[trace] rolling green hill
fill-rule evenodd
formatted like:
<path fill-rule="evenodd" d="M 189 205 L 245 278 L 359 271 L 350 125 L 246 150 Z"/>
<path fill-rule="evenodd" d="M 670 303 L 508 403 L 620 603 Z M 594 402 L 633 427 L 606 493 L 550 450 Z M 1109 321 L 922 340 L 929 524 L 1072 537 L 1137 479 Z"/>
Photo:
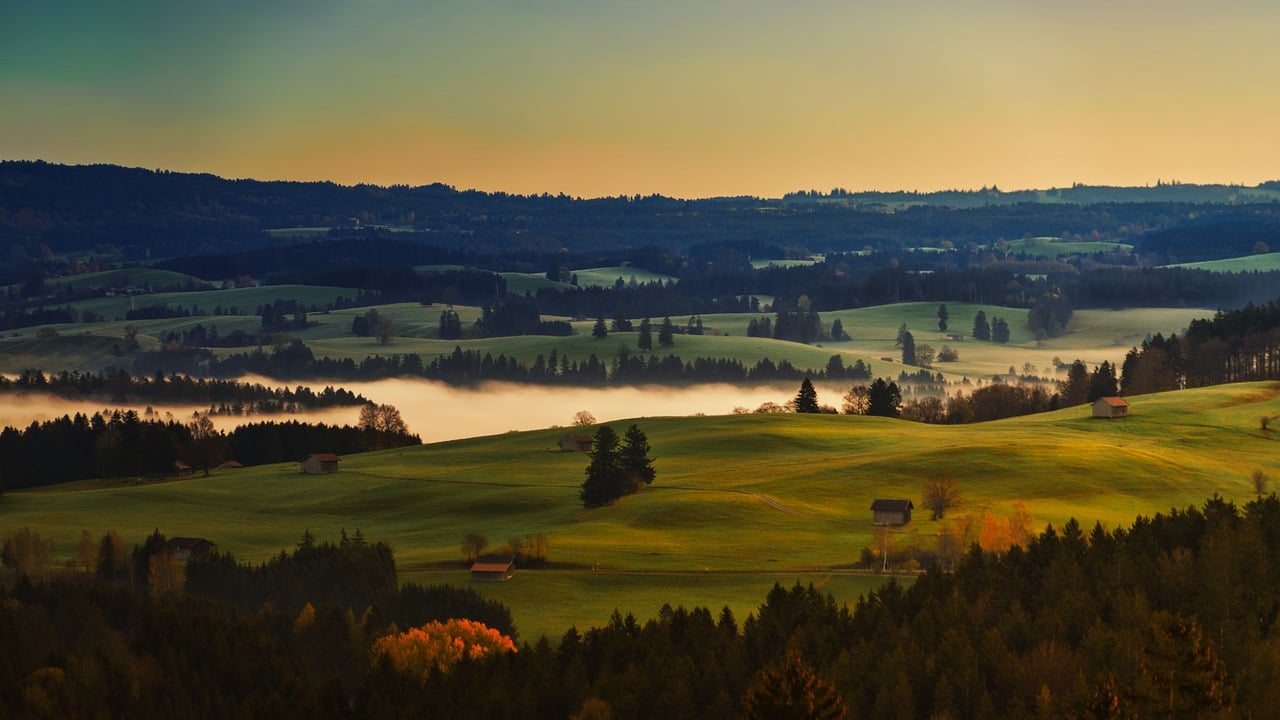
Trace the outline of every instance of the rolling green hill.
<path fill-rule="evenodd" d="M 1219 260 L 1178 264 L 1170 267 L 1208 270 L 1214 272 L 1266 272 L 1280 270 L 1280 252 L 1271 252 Z"/>
<path fill-rule="evenodd" d="M 547 533 L 551 560 L 580 569 L 524 573 L 513 583 L 483 590 L 511 605 L 522 628 L 558 634 L 569 624 L 601 623 L 614 606 L 651 614 L 654 603 L 728 605 L 745 614 L 774 577 L 833 583 L 841 599 L 853 600 L 868 584 L 845 576 L 871 538 L 869 505 L 875 497 L 909 497 L 918 503 L 914 522 L 895 535 L 897 544 L 928 547 L 952 518 L 933 522 L 919 505 L 922 483 L 947 472 L 957 477 L 965 501 L 951 517 L 1008 516 L 1016 500 L 1024 501 L 1038 527 L 1076 517 L 1084 524 L 1126 525 L 1136 516 L 1201 502 L 1215 493 L 1240 503 L 1253 495 L 1250 473 L 1256 468 L 1280 478 L 1277 438 L 1261 432 L 1259 418 L 1280 416 L 1280 383 L 1252 383 L 1131 398 L 1131 416 L 1119 421 L 1092 420 L 1086 407 L 977 425 L 927 426 L 895 420 L 844 416 L 747 415 L 639 420 L 652 445 L 658 476 L 653 485 L 611 507 L 585 511 L 576 500 L 587 456 L 557 450 L 563 429 L 516 433 L 347 457 L 337 475 L 301 475 L 293 463 L 221 472 L 209 478 L 104 486 L 95 482 L 6 494 L 0 501 L 0 528 L 29 527 L 56 541 L 57 552 L 66 556 L 83 528 L 99 533 L 111 528 L 134 542 L 158 528 L 165 534 L 209 537 L 241 559 L 262 560 L 296 543 L 305 529 L 324 539 L 359 527 L 367 537 L 391 542 L 407 578 L 465 583 L 465 573 L 438 570 L 440 564 L 459 560 L 462 534 L 479 531 L 497 546 L 509 538 Z"/>

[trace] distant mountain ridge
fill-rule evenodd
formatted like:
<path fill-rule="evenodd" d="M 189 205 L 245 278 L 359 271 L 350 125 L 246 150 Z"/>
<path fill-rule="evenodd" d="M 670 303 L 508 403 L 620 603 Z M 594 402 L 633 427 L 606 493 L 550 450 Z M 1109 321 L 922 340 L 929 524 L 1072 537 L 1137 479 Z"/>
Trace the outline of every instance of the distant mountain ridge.
<path fill-rule="evenodd" d="M 989 243 L 998 238 L 1087 235 L 1139 245 L 1146 234 L 1195 225 L 1164 240 L 1184 249 L 1176 255 L 1179 261 L 1211 259 L 1239 249 L 1185 250 L 1188 242 L 1199 246 L 1209 227 L 1248 228 L 1250 236 L 1271 237 L 1280 224 L 1280 180 L 1254 186 L 1163 184 L 1145 188 L 1115 188 L 1077 185 L 1070 188 L 1005 192 L 992 187 L 974 191 L 894 192 L 801 191 L 776 199 L 743 197 L 684 200 L 659 196 L 582 199 L 561 195 L 517 195 L 456 189 L 440 183 L 420 186 L 339 185 L 331 182 L 262 181 L 104 165 L 67 166 L 39 161 L 0 161 L 0 241 L 7 245 L 36 243 L 53 252 L 79 252 L 109 244 L 125 260 L 237 252 L 298 242 L 296 237 L 270 229 L 304 228 L 314 235 L 347 237 L 396 236 L 448 249 L 478 252 L 539 254 L 656 246 L 679 255 L 694 247 L 783 248 L 794 246 L 819 252 L 871 248 L 889 250 L 939 244 Z"/>

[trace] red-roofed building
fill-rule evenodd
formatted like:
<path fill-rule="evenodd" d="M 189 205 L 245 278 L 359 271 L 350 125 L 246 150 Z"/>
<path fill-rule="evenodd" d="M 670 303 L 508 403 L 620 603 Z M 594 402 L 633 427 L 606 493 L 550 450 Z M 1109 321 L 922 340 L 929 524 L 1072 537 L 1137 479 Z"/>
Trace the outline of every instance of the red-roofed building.
<path fill-rule="evenodd" d="M 1126 417 L 1128 413 L 1129 404 L 1120 397 L 1101 397 L 1096 400 L 1093 405 L 1092 416 L 1096 418 L 1111 418 Z"/>
<path fill-rule="evenodd" d="M 490 582 L 503 581 L 513 578 L 515 571 L 514 559 L 508 556 L 490 556 L 479 557 L 471 567 L 471 580 L 476 581 L 483 581 Z"/>
<path fill-rule="evenodd" d="M 300 463 L 302 472 L 308 474 L 319 474 L 337 472 L 340 459 L 337 455 L 330 453 L 316 453 L 311 455 Z"/>

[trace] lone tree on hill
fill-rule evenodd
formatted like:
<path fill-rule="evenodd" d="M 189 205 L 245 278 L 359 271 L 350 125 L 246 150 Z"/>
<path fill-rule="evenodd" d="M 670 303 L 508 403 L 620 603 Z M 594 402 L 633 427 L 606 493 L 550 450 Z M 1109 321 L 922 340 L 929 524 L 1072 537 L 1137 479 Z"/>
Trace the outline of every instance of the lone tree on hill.
<path fill-rule="evenodd" d="M 601 316 L 596 321 L 593 327 L 592 334 L 593 338 L 598 340 L 606 338 L 608 334 L 608 330 L 603 317 Z"/>
<path fill-rule="evenodd" d="M 797 395 L 793 402 L 794 404 L 796 413 L 819 413 L 820 409 L 817 399 L 816 392 L 809 378 L 805 377 L 803 380 Z"/>
<path fill-rule="evenodd" d="M 474 562 L 476 558 L 480 556 L 489 545 L 489 541 L 484 535 L 474 532 L 466 533 L 461 542 L 461 549 L 468 562 Z"/>
<path fill-rule="evenodd" d="M 949 314 L 945 304 L 940 304 L 937 309 L 938 327 L 941 332 L 946 332 L 948 325 Z"/>
<path fill-rule="evenodd" d="M 946 511 L 955 507 L 960 503 L 961 497 L 957 480 L 950 474 L 928 480 L 925 484 L 922 495 L 922 505 L 931 512 L 931 520 L 939 520 L 943 518 Z"/>

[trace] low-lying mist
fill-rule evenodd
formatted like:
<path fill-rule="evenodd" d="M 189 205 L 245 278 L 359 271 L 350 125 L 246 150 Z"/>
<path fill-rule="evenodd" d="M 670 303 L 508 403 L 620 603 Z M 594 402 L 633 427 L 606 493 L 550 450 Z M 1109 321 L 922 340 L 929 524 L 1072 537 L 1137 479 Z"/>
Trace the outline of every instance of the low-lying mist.
<path fill-rule="evenodd" d="M 411 432 L 430 442 L 570 425 L 578 411 L 587 411 L 599 422 L 643 417 L 729 414 L 740 407 L 752 410 L 767 402 L 782 405 L 793 399 L 800 386 L 743 386 L 720 384 L 680 387 L 572 388 L 489 382 L 477 388 L 461 388 L 423 379 L 392 379 L 369 382 L 309 382 L 317 391 L 327 385 L 340 386 L 378 403 L 397 407 Z M 52 396 L 27 393 L 0 396 L 0 425 L 20 428 L 66 415 L 132 409 L 145 419 L 190 421 L 196 412 L 207 411 L 208 407 L 151 405 L 152 414 L 146 415 L 147 403 L 112 403 L 101 400 L 68 400 Z M 215 426 L 223 431 L 252 422 L 296 420 L 332 424 L 356 424 L 359 414 L 358 406 L 283 414 L 259 414 L 246 416 L 212 415 Z M 844 389 L 817 387 L 819 402 L 839 407 Z M 278 387 L 282 383 L 261 377 L 245 377 L 243 381 Z"/>

